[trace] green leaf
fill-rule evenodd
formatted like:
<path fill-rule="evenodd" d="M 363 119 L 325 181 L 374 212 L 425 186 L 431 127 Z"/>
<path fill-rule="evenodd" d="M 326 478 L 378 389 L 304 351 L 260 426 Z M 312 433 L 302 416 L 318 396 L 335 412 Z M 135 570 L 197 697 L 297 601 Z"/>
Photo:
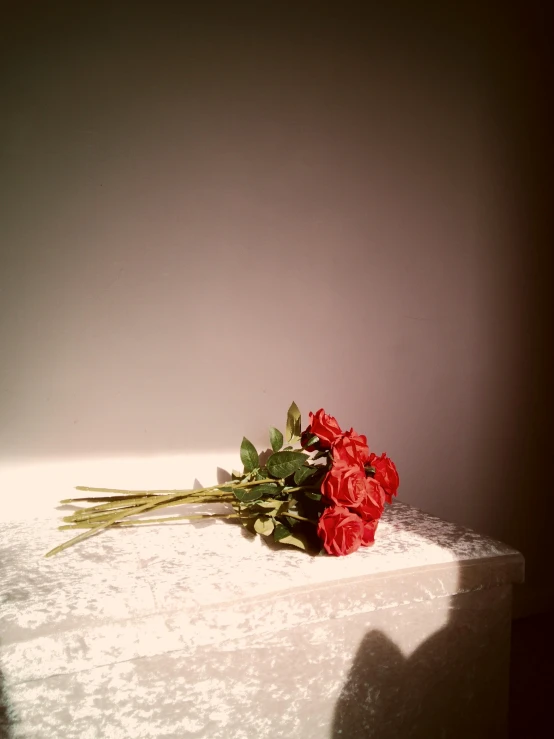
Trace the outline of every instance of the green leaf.
<path fill-rule="evenodd" d="M 264 509 L 273 510 L 277 510 L 283 505 L 283 501 L 277 500 L 260 500 L 256 502 L 256 506 Z"/>
<path fill-rule="evenodd" d="M 290 517 L 287 517 L 285 512 L 284 516 L 288 524 L 291 529 L 299 525 L 301 523 L 298 519 Z"/>
<path fill-rule="evenodd" d="M 270 441 L 272 449 L 275 452 L 279 451 L 283 445 L 283 435 L 278 429 L 274 427 L 269 427 L 269 433 Z"/>
<path fill-rule="evenodd" d="M 287 412 L 286 431 L 287 441 L 290 441 L 301 436 L 301 414 L 299 409 L 295 402 L 293 401 Z"/>
<path fill-rule="evenodd" d="M 291 446 L 287 446 L 285 447 L 284 447 L 282 451 L 288 451 L 293 450 L 293 447 Z"/>
<path fill-rule="evenodd" d="M 278 542 L 287 537 L 291 535 L 291 533 L 289 529 L 281 523 L 276 522 L 274 533 L 274 541 Z"/>
<path fill-rule="evenodd" d="M 303 465 L 308 456 L 307 454 L 301 452 L 289 451 L 280 451 L 275 453 L 270 456 L 267 462 L 267 467 L 270 475 L 276 478 L 285 478 L 292 474 Z"/>
<path fill-rule="evenodd" d="M 240 448 L 240 455 L 242 463 L 243 463 L 245 472 L 250 472 L 259 466 L 259 456 L 253 444 L 244 436 Z"/>
<path fill-rule="evenodd" d="M 254 524 L 254 528 L 256 532 L 264 536 L 272 535 L 270 534 L 273 533 L 275 526 L 275 522 L 271 517 L 267 516 L 261 516 L 257 518 Z"/>
<path fill-rule="evenodd" d="M 294 482 L 299 486 L 303 484 L 303 482 L 313 475 L 318 471 L 317 467 L 312 467 L 304 465 L 298 469 L 295 473 L 294 478 Z"/>
<path fill-rule="evenodd" d="M 231 486 L 226 486 L 224 487 L 219 487 L 218 489 L 223 492 L 233 492 L 235 488 Z"/>
<path fill-rule="evenodd" d="M 256 490 L 260 493 L 260 497 L 264 495 L 276 495 L 279 491 L 279 487 L 277 484 L 267 483 L 263 483 L 256 486 Z"/>
<path fill-rule="evenodd" d="M 323 494 L 310 491 L 304 491 L 304 495 L 311 499 L 316 501 L 320 501 L 322 497 L 322 495 Z"/>
<path fill-rule="evenodd" d="M 289 535 L 279 539 L 279 543 L 284 544 L 289 544 L 299 548 L 305 551 L 307 547 L 304 537 L 300 537 L 294 534 Z"/>
<path fill-rule="evenodd" d="M 256 501 L 262 497 L 262 493 L 257 488 L 262 486 L 258 486 L 250 489 L 239 489 L 233 491 L 235 496 L 240 502 L 244 503 L 248 503 Z"/>
<path fill-rule="evenodd" d="M 317 444 L 319 441 L 319 437 L 315 435 L 311 435 L 310 438 L 305 441 L 302 445 L 304 448 Z"/>

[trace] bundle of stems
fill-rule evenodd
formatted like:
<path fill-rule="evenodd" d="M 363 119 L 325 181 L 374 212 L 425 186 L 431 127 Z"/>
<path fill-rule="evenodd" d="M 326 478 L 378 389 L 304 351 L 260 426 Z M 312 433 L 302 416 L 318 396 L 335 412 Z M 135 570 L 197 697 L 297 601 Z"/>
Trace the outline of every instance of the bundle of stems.
<path fill-rule="evenodd" d="M 269 478 L 265 480 L 254 480 L 243 482 L 235 480 L 219 485 L 196 489 L 172 490 L 128 490 L 79 486 L 75 489 L 82 492 L 107 494 L 100 496 L 96 495 L 63 499 L 60 504 L 93 503 L 93 506 L 82 508 L 63 518 L 64 525 L 59 526 L 59 530 L 84 530 L 80 534 L 49 551 L 45 556 L 50 557 L 88 538 L 104 529 L 145 524 L 159 524 L 206 518 L 235 518 L 240 516 L 240 506 L 233 491 L 245 490 L 264 483 L 274 483 L 275 479 Z M 197 513 L 188 515 L 136 518 L 140 514 L 179 505 L 181 504 L 227 503 L 233 506 L 234 513 Z"/>

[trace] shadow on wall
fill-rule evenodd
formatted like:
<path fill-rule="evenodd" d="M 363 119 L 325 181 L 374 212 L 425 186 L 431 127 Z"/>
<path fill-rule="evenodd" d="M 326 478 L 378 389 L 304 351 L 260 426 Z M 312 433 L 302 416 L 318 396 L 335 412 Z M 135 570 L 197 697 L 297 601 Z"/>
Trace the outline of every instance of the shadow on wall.
<path fill-rule="evenodd" d="M 447 624 L 427 639 L 407 657 L 390 638 L 379 630 L 371 630 L 362 640 L 335 708 L 331 739 L 467 739 L 481 739 L 506 738 L 507 732 L 509 684 L 509 657 L 511 614 L 511 586 L 464 593 L 467 584 L 463 566 L 459 572 L 459 594 L 449 599 L 448 604 L 431 601 L 408 609 L 392 616 L 403 624 L 401 628 L 410 628 L 413 617 L 416 628 L 429 610 L 438 606 L 450 609 Z"/>
<path fill-rule="evenodd" d="M 509 635 L 509 617 L 505 612 L 500 622 L 488 622 L 481 635 L 482 641 L 475 643 L 475 634 L 466 614 L 456 612 L 444 628 L 430 638 L 407 658 L 388 637 L 379 631 L 369 633 L 361 644 L 335 709 L 332 739 L 395 739 L 402 738 L 425 739 L 462 737 L 506 737 L 508 715 Z"/>

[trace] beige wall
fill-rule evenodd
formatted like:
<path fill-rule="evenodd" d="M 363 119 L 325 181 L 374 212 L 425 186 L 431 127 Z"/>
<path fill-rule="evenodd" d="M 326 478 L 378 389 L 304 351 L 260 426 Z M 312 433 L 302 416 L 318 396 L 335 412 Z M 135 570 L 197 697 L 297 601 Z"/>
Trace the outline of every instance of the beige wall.
<path fill-rule="evenodd" d="M 551 494 L 549 472 L 541 465 L 549 434 L 544 247 L 549 231 L 543 210 L 546 130 L 537 30 L 507 10 L 437 18 L 420 10 L 381 18 L 329 17 L 280 8 L 261 17 L 229 8 L 193 17 L 186 5 L 95 4 L 31 5 L 6 13 L 1 133 L 2 177 L 0 239 L 0 465 L 54 458 L 225 452 L 236 448 L 243 433 L 262 444 L 267 424 L 279 424 L 292 398 L 306 411 L 323 405 L 343 423 L 366 433 L 377 452 L 385 448 L 399 463 L 403 500 L 505 539 L 526 553 L 531 586 L 542 587 L 544 546 L 549 530 L 538 496 Z"/>

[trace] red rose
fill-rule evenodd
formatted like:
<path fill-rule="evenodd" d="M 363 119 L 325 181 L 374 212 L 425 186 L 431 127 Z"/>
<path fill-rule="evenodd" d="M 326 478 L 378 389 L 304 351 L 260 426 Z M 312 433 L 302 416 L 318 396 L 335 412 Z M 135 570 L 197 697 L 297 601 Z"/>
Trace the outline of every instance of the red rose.
<path fill-rule="evenodd" d="M 364 520 L 379 519 L 383 512 L 385 503 L 386 495 L 384 490 L 380 484 L 373 478 L 369 477 L 364 479 L 364 496 L 360 503 L 357 507 L 357 511 Z"/>
<path fill-rule="evenodd" d="M 367 462 L 375 468 L 375 473 L 373 478 L 381 485 L 385 493 L 387 502 L 392 504 L 392 497 L 397 495 L 399 484 L 399 476 L 395 465 L 384 452 L 379 458 L 373 452 Z"/>
<path fill-rule="evenodd" d="M 335 440 L 342 432 L 335 418 L 325 413 L 324 409 L 320 409 L 314 414 L 310 412 L 310 424 L 306 432 L 310 431 L 312 435 L 316 435 L 319 439 L 321 448 L 329 448 Z"/>
<path fill-rule="evenodd" d="M 366 436 L 357 434 L 352 428 L 350 431 L 343 434 L 335 440 L 332 446 L 333 457 L 336 461 L 341 460 L 353 464 L 362 466 L 368 461 L 370 454 Z"/>
<path fill-rule="evenodd" d="M 362 543 L 364 535 L 364 525 L 360 517 L 345 507 L 333 506 L 325 509 L 319 520 L 317 530 L 318 535 L 323 542 L 324 548 L 329 555 L 340 556 L 349 554 L 357 550 Z"/>
<path fill-rule="evenodd" d="M 376 529 L 378 524 L 378 519 L 370 519 L 363 522 L 364 528 L 362 538 L 362 546 L 369 546 L 374 542 Z"/>
<path fill-rule="evenodd" d="M 351 465 L 347 462 L 339 460 L 333 463 L 331 468 L 326 475 L 321 486 L 321 492 L 326 498 L 336 505 L 356 508 L 366 499 L 367 495 L 366 487 L 368 478 L 367 479 L 363 467 Z"/>

